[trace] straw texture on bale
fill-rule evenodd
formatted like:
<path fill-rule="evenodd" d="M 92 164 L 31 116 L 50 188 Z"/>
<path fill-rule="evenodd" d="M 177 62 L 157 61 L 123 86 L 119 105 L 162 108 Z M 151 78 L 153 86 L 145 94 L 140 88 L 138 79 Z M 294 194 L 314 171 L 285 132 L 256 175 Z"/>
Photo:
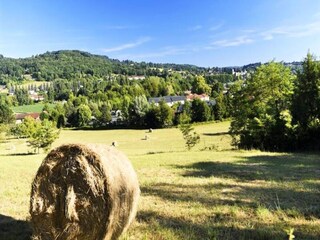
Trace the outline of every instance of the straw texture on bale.
<path fill-rule="evenodd" d="M 73 239 L 82 240 L 111 240 L 116 239 L 127 229 L 134 218 L 137 210 L 137 205 L 140 192 L 136 174 L 131 164 L 125 155 L 118 151 L 113 147 L 109 147 L 102 145 L 93 145 L 67 144 L 59 147 L 51 151 L 46 157 L 39 168 L 32 185 L 30 204 L 31 221 L 33 228 L 33 238 L 44 240 L 50 239 L 61 240 Z"/>

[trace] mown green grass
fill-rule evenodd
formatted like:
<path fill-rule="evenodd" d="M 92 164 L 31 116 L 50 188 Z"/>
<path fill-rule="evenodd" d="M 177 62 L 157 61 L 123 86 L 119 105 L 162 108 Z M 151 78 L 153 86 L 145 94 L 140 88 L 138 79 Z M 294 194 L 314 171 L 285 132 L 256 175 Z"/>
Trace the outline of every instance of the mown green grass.
<path fill-rule="evenodd" d="M 35 104 L 12 107 L 13 112 L 18 113 L 32 113 L 30 112 L 41 113 L 43 109 L 43 107 L 46 105 L 43 103 L 37 103 Z M 52 108 L 56 105 L 54 104 L 47 104 L 49 108 Z"/>
<path fill-rule="evenodd" d="M 196 126 L 196 130 L 201 136 L 201 142 L 191 152 L 186 151 L 181 133 L 178 129 L 170 129 L 154 130 L 152 134 L 145 130 L 124 130 L 84 131 L 64 130 L 54 145 L 57 146 L 64 143 L 77 142 L 84 143 L 88 142 L 105 143 L 109 145 L 115 140 L 118 144 L 117 148 L 126 153 L 131 160 L 138 174 L 141 190 L 139 209 L 136 220 L 127 233 L 122 236 L 122 240 L 137 239 L 152 239 L 156 240 L 169 239 L 221 239 L 225 240 L 246 239 L 288 239 L 286 229 L 294 228 L 295 239 L 314 240 L 320 238 L 320 159 L 319 154 L 301 154 L 271 153 L 256 151 L 241 151 L 233 150 L 230 145 L 230 137 L 227 133 L 229 122 L 211 124 Z M 15 149 L 11 147 L 13 142 L 0 144 L 0 170 L 0 239 L 27 239 L 31 232 L 28 222 L 29 194 L 32 180 L 45 154 L 35 155 L 17 155 L 29 152 L 23 140 L 19 140 Z M 147 134 L 149 140 L 143 140 Z"/>

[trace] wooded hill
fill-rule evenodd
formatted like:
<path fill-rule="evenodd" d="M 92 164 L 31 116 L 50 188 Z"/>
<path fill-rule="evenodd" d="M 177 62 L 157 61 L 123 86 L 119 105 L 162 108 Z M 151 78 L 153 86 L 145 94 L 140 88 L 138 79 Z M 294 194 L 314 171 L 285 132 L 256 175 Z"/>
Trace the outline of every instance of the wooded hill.
<path fill-rule="evenodd" d="M 14 59 L 5 57 L 0 54 L 0 83 L 6 83 L 10 80 L 17 81 L 32 79 L 39 81 L 52 81 L 56 79 L 70 79 L 91 76 L 100 78 L 104 78 L 113 74 L 129 76 L 141 75 L 146 76 L 153 76 L 166 77 L 170 71 L 177 71 L 181 73 L 199 74 L 204 75 L 220 74 L 224 75 L 229 74 L 229 76 L 223 76 L 219 82 L 225 82 L 232 81 L 232 69 L 239 72 L 253 70 L 262 63 L 254 63 L 239 67 L 236 66 L 219 68 L 217 67 L 206 68 L 188 64 L 175 64 L 169 63 L 165 64 L 140 62 L 140 63 L 128 60 L 122 61 L 110 58 L 106 56 L 97 55 L 86 52 L 75 50 L 60 50 L 37 55 L 31 57 Z M 295 68 L 301 66 L 300 62 L 286 64 Z"/>
<path fill-rule="evenodd" d="M 1 82 L 6 82 L 7 79 L 21 80 L 25 77 L 31 77 L 36 80 L 40 80 L 51 81 L 58 78 L 68 79 L 76 77 L 88 76 L 103 77 L 113 74 L 118 74 L 130 76 L 138 75 L 155 76 L 160 76 L 166 74 L 167 71 L 187 71 L 196 74 L 200 74 L 208 71 L 208 69 L 191 65 L 167 64 L 158 64 L 142 62 L 139 63 L 127 60 L 123 61 L 108 58 L 107 56 L 96 55 L 76 50 L 62 50 L 60 51 L 48 52 L 38 55 L 26 58 L 21 58 L 17 59 L 9 58 L 0 55 L 0 78 Z"/>

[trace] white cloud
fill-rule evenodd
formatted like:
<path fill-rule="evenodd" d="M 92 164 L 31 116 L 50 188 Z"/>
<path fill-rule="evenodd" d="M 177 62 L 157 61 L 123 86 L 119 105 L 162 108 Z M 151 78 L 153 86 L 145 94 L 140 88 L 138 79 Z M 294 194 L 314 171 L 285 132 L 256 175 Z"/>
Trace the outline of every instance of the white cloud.
<path fill-rule="evenodd" d="M 197 25 L 192 27 L 188 30 L 193 31 L 197 31 L 203 28 L 203 26 L 201 25 Z"/>
<path fill-rule="evenodd" d="M 211 44 L 212 46 L 219 47 L 230 47 L 243 45 L 253 43 L 254 41 L 251 37 L 245 36 L 241 36 L 231 39 L 226 39 L 215 41 Z"/>
<path fill-rule="evenodd" d="M 282 36 L 291 38 L 295 38 L 308 36 L 312 36 L 317 34 L 320 33 L 320 21 L 315 21 L 310 23 L 302 25 L 282 26 L 261 32 L 260 34 L 264 40 L 271 40 L 278 36 Z"/>
<path fill-rule="evenodd" d="M 159 58 L 167 56 L 178 55 L 183 54 L 187 52 L 187 49 L 185 48 L 173 47 L 166 47 L 161 50 L 163 51 L 152 52 L 148 52 L 139 54 L 135 54 L 121 55 L 117 56 L 117 58 L 122 59 L 130 59 L 138 61 L 142 61 L 146 59 Z"/>
<path fill-rule="evenodd" d="M 210 31 L 215 31 L 220 29 L 224 24 L 222 23 L 220 23 L 216 25 L 209 28 Z"/>
<path fill-rule="evenodd" d="M 121 51 L 127 49 L 134 48 L 143 44 L 150 41 L 152 39 L 149 37 L 143 37 L 145 38 L 141 38 L 134 42 L 130 43 L 128 43 L 111 48 L 107 48 L 101 50 L 106 53 L 113 52 Z"/>
<path fill-rule="evenodd" d="M 233 38 L 229 37 L 219 40 L 219 39 L 213 42 L 208 46 L 204 49 L 214 49 L 226 47 L 233 47 L 243 45 L 251 44 L 251 43 L 263 40 L 268 41 L 274 40 L 279 37 L 294 38 L 298 38 L 320 34 L 320 20 L 310 22 L 306 24 L 288 25 L 281 26 L 272 28 L 265 30 L 253 30 L 249 29 L 245 30 L 238 30 L 239 36 Z M 233 34 L 230 32 L 228 32 L 228 35 Z"/>

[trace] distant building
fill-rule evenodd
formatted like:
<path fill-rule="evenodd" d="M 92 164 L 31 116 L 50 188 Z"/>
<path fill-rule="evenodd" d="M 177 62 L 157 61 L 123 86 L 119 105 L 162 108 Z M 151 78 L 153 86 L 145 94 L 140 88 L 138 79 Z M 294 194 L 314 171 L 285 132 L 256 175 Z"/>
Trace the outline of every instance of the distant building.
<path fill-rule="evenodd" d="M 232 75 L 236 77 L 239 77 L 243 79 L 246 79 L 248 72 L 246 70 L 236 71 L 233 69 L 232 70 Z"/>
<path fill-rule="evenodd" d="M 176 103 L 184 104 L 186 99 L 186 97 L 184 96 L 165 96 L 161 97 L 149 98 L 148 102 L 151 103 L 153 103 L 158 106 L 160 101 L 164 101 L 167 105 L 171 107 L 172 106 Z"/>
<path fill-rule="evenodd" d="M 26 117 L 30 117 L 36 120 L 40 120 L 40 113 L 19 113 L 15 115 L 16 124 L 19 124 L 23 122 L 23 121 Z"/>
<path fill-rule="evenodd" d="M 206 94 L 193 94 L 189 92 L 186 92 L 185 96 L 167 96 L 159 97 L 149 98 L 148 102 L 151 103 L 155 103 L 153 104 L 158 105 L 161 100 L 165 102 L 170 107 L 177 103 L 179 103 L 183 105 L 185 102 L 186 101 L 192 101 L 195 99 L 199 99 L 206 102 L 209 102 L 210 100 L 209 96 Z"/>
<path fill-rule="evenodd" d="M 37 93 L 29 95 L 30 99 L 31 99 L 36 102 L 43 101 L 44 100 L 44 96 L 43 95 L 39 95 Z"/>
<path fill-rule="evenodd" d="M 144 80 L 145 78 L 145 76 L 141 75 L 135 75 L 133 76 L 128 76 L 128 80 Z"/>
<path fill-rule="evenodd" d="M 121 122 L 123 119 L 121 110 L 112 110 L 111 113 L 111 123 Z"/>
<path fill-rule="evenodd" d="M 195 99 L 199 99 L 203 101 L 209 101 L 210 99 L 208 95 L 206 94 L 191 94 L 191 93 L 187 95 L 186 98 L 187 101 L 193 101 Z"/>

